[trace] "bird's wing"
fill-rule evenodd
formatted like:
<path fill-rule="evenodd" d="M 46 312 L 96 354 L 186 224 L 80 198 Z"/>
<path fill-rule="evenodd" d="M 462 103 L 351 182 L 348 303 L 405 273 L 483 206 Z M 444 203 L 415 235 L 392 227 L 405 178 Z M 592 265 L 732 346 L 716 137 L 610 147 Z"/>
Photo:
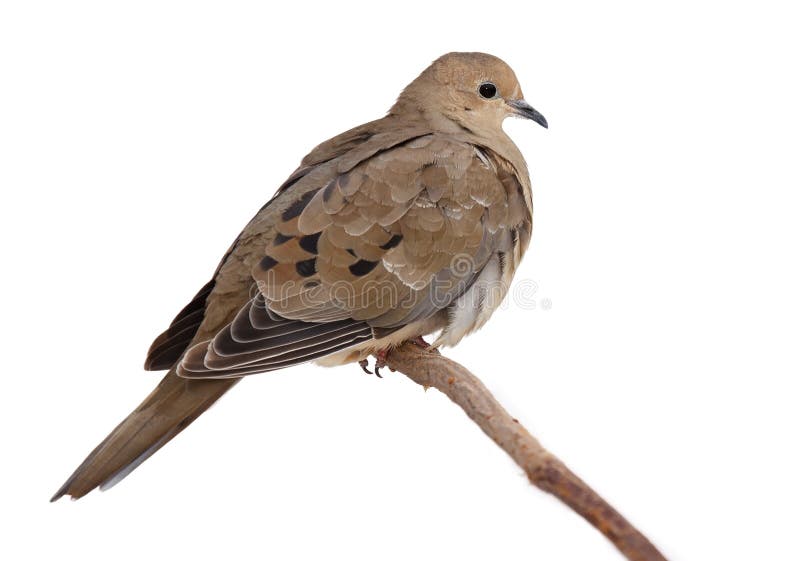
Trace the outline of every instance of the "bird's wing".
<path fill-rule="evenodd" d="M 510 237 L 509 228 L 524 221 L 525 206 L 520 185 L 499 173 L 494 159 L 475 146 L 443 135 L 427 134 L 353 162 L 343 157 L 327 181 L 297 193 L 273 221 L 274 234 L 251 273 L 260 291 L 233 320 L 209 340 L 193 345 L 186 353 L 177 371 L 185 378 L 232 377 L 281 368 L 320 357 L 424 319 L 448 307 L 470 285 L 502 242 Z"/>

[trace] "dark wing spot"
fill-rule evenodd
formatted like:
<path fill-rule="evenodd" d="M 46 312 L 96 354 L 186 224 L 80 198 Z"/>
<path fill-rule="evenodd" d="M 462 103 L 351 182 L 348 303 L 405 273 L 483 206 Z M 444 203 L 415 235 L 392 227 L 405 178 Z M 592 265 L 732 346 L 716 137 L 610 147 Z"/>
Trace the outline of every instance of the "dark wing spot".
<path fill-rule="evenodd" d="M 396 234 L 391 237 L 389 241 L 379 247 L 384 250 L 388 250 L 393 248 L 397 246 L 402 241 L 403 237 L 401 234 Z"/>
<path fill-rule="evenodd" d="M 302 237 L 299 242 L 300 247 L 306 251 L 313 254 L 318 254 L 318 242 L 321 232 L 317 233 L 313 234 Z"/>
<path fill-rule="evenodd" d="M 369 261 L 361 259 L 348 267 L 352 274 L 356 276 L 363 276 L 367 274 L 374 269 L 377 265 L 379 261 Z"/>
<path fill-rule="evenodd" d="M 265 256 L 260 262 L 260 266 L 263 271 L 268 271 L 278 263 L 276 260 L 269 256 Z"/>
<path fill-rule="evenodd" d="M 346 251 L 351 255 L 354 257 L 358 257 L 357 256 L 354 250 L 348 248 Z"/>
<path fill-rule="evenodd" d="M 284 210 L 281 216 L 283 221 L 288 221 L 300 215 L 317 191 L 312 190 L 307 192 L 299 199 L 295 201 L 288 207 Z"/>
<path fill-rule="evenodd" d="M 273 241 L 273 245 L 276 246 L 283 244 L 292 239 L 292 236 L 288 236 L 280 233 L 278 233 L 275 237 Z"/>
<path fill-rule="evenodd" d="M 295 266 L 296 270 L 298 274 L 304 277 L 308 277 L 314 275 L 316 271 L 316 258 L 312 258 L 307 260 L 297 262 Z"/>

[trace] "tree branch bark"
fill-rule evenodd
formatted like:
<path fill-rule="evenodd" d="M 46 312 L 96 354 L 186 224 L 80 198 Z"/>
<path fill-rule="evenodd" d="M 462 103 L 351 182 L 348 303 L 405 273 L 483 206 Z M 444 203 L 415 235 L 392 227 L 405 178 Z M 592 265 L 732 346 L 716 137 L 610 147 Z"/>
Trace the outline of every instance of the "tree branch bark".
<path fill-rule="evenodd" d="M 470 418 L 524 470 L 532 484 L 555 496 L 604 534 L 626 558 L 632 561 L 667 561 L 650 541 L 556 457 L 545 449 L 526 429 L 501 406 L 479 379 L 463 366 L 431 350 L 423 349 L 412 343 L 407 343 L 388 353 L 385 362 L 388 367 L 402 373 L 425 388 L 434 387 L 442 392 L 463 409 Z"/>

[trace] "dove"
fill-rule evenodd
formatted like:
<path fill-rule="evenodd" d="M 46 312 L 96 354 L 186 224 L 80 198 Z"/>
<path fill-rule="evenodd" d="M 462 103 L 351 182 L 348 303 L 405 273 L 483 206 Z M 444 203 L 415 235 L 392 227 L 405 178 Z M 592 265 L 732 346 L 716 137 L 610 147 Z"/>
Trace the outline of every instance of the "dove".
<path fill-rule="evenodd" d="M 347 131 L 315 147 L 240 233 L 209 280 L 148 349 L 145 370 L 169 370 L 153 392 L 95 448 L 52 498 L 79 498 L 96 488 L 107 489 L 119 481 L 185 428 L 244 377 L 312 361 L 327 366 L 359 362 L 363 368 L 368 357 L 376 356 L 376 373 L 390 349 L 409 339 L 425 346 L 424 336 L 435 334 L 434 347 L 455 345 L 466 335 L 482 326 L 502 301 L 530 241 L 532 222 L 531 185 L 525 159 L 501 126 L 507 116 L 523 117 L 547 128 L 547 120 L 525 100 L 513 70 L 498 57 L 481 53 L 449 53 L 437 59 L 403 90 L 385 117 Z"/>

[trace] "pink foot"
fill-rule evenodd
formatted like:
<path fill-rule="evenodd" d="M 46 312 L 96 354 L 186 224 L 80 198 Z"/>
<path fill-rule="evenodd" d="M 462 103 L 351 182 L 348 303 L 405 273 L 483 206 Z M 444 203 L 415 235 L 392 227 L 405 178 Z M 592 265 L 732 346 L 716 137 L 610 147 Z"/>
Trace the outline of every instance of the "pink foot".
<path fill-rule="evenodd" d="M 363 359 L 358 362 L 359 365 L 366 374 L 374 374 L 381 379 L 380 369 L 386 367 L 386 360 L 390 349 L 383 349 L 375 353 L 375 362 L 374 371 L 369 370 L 369 363 L 367 359 Z M 422 336 L 418 336 L 408 340 L 408 342 L 417 346 L 423 349 L 428 349 L 432 346 L 424 340 Z"/>
<path fill-rule="evenodd" d="M 408 340 L 408 342 L 409 342 L 420 347 L 421 348 L 426 349 L 430 347 L 431 345 L 425 341 L 423 337 L 422 336 L 418 336 Z"/>

